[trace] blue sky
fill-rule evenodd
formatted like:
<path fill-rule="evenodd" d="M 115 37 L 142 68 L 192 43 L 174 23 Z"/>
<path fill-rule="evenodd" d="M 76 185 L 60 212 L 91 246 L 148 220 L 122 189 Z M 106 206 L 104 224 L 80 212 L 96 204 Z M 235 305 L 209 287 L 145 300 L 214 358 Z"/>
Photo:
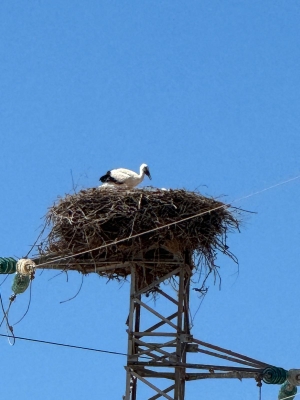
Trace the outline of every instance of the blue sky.
<path fill-rule="evenodd" d="M 223 197 L 229 202 L 299 175 L 300 133 L 299 95 L 300 91 L 300 6 L 298 1 L 269 0 L 135 1 L 126 2 L 108 1 L 4 1 L 0 4 L 0 86 L 1 178 L 2 190 L 0 213 L 1 229 L 1 256 L 21 257 L 26 254 L 39 233 L 43 216 L 58 197 L 72 192 L 72 175 L 78 189 L 97 186 L 99 177 L 109 169 L 122 166 L 136 170 L 142 162 L 148 163 L 155 187 L 198 189 L 205 195 Z M 240 207 L 257 212 L 244 218 L 241 234 L 232 234 L 228 244 L 240 261 L 239 274 L 231 260 L 220 257 L 222 289 L 210 282 L 209 291 L 196 316 L 193 334 L 197 338 L 288 369 L 300 367 L 298 353 L 300 342 L 298 314 L 299 304 L 299 179 L 236 203 Z M 106 281 L 92 274 L 86 277 L 80 294 L 73 301 L 59 304 L 76 293 L 82 279 L 78 273 L 56 276 L 56 271 L 45 271 L 34 280 L 29 314 L 15 329 L 16 335 L 116 351 L 126 352 L 126 320 L 128 312 L 129 286 Z M 3 385 L 0 390 L 2 398 L 90 400 L 102 398 L 121 399 L 125 389 L 125 357 L 102 354 L 19 341 L 11 348 L 3 337 L 1 343 Z M 206 399 L 253 399 L 258 394 L 254 381 L 210 381 L 187 383 L 187 399 L 205 394 Z M 17 298 L 11 312 L 12 321 L 17 320 L 26 309 L 29 297 L 27 293 Z M 263 385 L 263 400 L 276 399 L 279 387 Z M 6 304 L 10 292 L 10 276 L 0 289 Z M 192 291 L 191 307 L 195 312 L 200 302 Z"/>

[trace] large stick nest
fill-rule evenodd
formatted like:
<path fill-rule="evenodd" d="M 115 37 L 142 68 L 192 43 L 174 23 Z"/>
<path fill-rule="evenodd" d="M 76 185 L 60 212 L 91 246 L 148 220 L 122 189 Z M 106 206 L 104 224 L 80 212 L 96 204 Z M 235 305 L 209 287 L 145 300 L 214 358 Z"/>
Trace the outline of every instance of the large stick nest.
<path fill-rule="evenodd" d="M 200 264 L 193 264 L 192 259 L 197 259 L 210 270 L 214 269 L 216 256 L 219 251 L 235 259 L 226 242 L 228 232 L 238 230 L 239 226 L 238 216 L 240 211 L 214 199 L 205 197 L 198 193 L 181 190 L 163 190 L 150 188 L 127 190 L 115 190 L 92 188 L 62 198 L 50 208 L 45 220 L 50 229 L 50 233 L 38 250 L 43 259 L 50 259 L 54 256 L 68 256 L 58 264 L 60 269 L 75 269 L 84 273 L 95 271 L 110 278 L 125 278 L 130 272 L 130 265 L 136 264 L 143 275 L 147 276 L 147 281 L 157 279 L 177 267 L 179 263 L 185 262 L 197 270 Z"/>

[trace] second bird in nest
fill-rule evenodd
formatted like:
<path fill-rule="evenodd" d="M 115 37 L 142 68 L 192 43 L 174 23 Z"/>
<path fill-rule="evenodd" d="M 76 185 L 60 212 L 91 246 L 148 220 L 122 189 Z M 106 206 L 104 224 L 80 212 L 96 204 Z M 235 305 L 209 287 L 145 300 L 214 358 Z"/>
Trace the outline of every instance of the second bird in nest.
<path fill-rule="evenodd" d="M 102 186 L 120 187 L 133 188 L 143 181 L 145 175 L 147 175 L 151 181 L 151 177 L 149 169 L 145 163 L 140 166 L 140 172 L 139 174 L 131 170 L 126 169 L 122 168 L 117 169 L 113 169 L 107 172 L 105 175 L 101 176 L 99 180 L 105 184 Z"/>

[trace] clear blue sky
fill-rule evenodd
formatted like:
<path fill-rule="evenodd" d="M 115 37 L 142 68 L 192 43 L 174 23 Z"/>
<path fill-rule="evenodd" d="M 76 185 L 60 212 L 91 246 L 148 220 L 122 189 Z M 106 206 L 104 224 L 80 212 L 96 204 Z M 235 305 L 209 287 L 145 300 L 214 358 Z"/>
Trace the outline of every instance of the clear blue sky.
<path fill-rule="evenodd" d="M 24 256 L 37 236 L 47 209 L 60 196 L 72 191 L 72 174 L 79 188 L 97 186 L 100 175 L 114 167 L 137 169 L 142 162 L 148 163 L 155 187 L 198 189 L 204 194 L 213 196 L 226 195 L 225 200 L 231 201 L 300 174 L 300 101 L 300 3 L 295 0 L 250 0 L 140 1 L 52 0 L 12 1 L 2 0 L 0 7 L 0 83 L 1 181 L 2 191 L 0 212 L 1 230 L 1 256 Z M 210 283 L 209 291 L 196 317 L 193 333 L 197 338 L 288 369 L 300 367 L 299 283 L 300 279 L 299 179 L 234 204 L 256 212 L 244 220 L 241 234 L 230 235 L 229 245 L 240 261 L 239 276 L 232 261 L 220 257 L 222 290 Z M 34 280 L 29 314 L 15 329 L 16 335 L 117 351 L 126 352 L 126 320 L 128 312 L 129 286 L 106 281 L 92 274 L 86 277 L 80 294 L 72 302 L 59 303 L 75 294 L 80 284 L 80 275 L 76 273 L 55 277 L 55 271 L 45 271 Z M 2 379 L 0 398 L 88 400 L 105 399 L 121 399 L 125 389 L 124 357 L 61 348 L 19 341 L 11 348 L 3 337 L 1 341 Z M 259 396 L 254 381 L 209 381 L 187 383 L 187 398 L 250 400 Z M 12 323 L 26 311 L 29 296 L 25 293 L 17 298 L 11 312 Z M 263 385 L 263 400 L 277 399 L 278 387 Z M 11 276 L 0 289 L 6 305 L 10 292 Z M 194 291 L 191 298 L 192 312 L 198 308 L 199 301 Z"/>

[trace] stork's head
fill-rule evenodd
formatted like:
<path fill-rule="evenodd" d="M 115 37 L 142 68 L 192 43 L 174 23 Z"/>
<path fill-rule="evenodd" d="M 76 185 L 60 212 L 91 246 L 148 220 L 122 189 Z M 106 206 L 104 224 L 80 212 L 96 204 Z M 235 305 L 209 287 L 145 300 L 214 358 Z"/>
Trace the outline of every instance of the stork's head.
<path fill-rule="evenodd" d="M 151 178 L 152 180 L 148 166 L 146 164 L 142 164 L 140 169 L 142 169 L 140 170 L 146 174 L 144 175 L 147 175 L 151 181 Z"/>

